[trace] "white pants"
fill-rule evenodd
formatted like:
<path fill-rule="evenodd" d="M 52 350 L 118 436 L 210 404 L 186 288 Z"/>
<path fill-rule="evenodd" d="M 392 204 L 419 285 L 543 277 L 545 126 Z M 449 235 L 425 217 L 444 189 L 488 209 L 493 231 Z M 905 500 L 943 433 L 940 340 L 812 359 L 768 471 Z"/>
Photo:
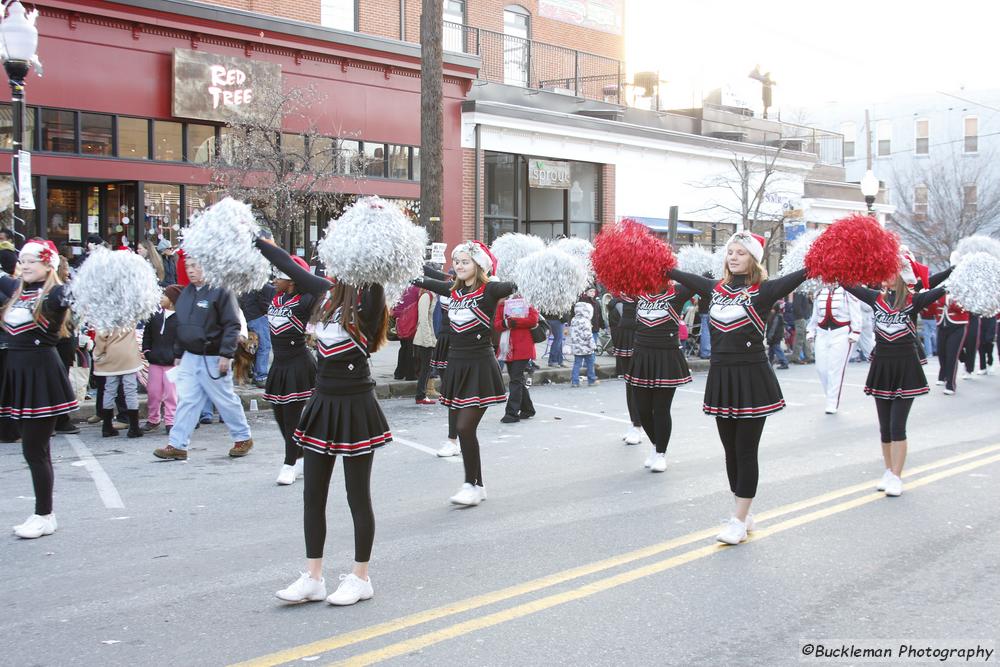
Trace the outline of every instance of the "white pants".
<path fill-rule="evenodd" d="M 826 396 L 826 410 L 838 410 L 844 375 L 853 345 L 849 338 L 849 327 L 845 326 L 833 330 L 817 329 L 814 343 L 815 363 L 822 387 Z"/>

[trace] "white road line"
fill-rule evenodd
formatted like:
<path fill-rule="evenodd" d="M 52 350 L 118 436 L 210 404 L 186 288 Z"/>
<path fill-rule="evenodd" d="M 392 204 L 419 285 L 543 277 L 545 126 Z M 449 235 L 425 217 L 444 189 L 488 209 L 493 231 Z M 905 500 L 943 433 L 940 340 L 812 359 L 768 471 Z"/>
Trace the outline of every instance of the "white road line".
<path fill-rule="evenodd" d="M 583 411 L 551 405 L 534 402 L 535 406 L 557 410 L 594 417 L 611 421 L 619 422 L 631 426 L 631 421 L 626 419 L 617 418 L 597 413 Z"/>
<path fill-rule="evenodd" d="M 95 482 L 99 494 L 106 508 L 113 509 L 124 509 L 124 504 L 115 486 L 100 464 L 80 438 L 74 435 L 62 435 L 72 447 L 80 460 Z"/>
<path fill-rule="evenodd" d="M 437 451 L 419 443 L 402 438 L 394 434 L 392 441 L 431 455 L 437 457 Z M 439 457 L 451 463 L 457 463 L 461 461 L 460 455 L 455 457 Z"/>

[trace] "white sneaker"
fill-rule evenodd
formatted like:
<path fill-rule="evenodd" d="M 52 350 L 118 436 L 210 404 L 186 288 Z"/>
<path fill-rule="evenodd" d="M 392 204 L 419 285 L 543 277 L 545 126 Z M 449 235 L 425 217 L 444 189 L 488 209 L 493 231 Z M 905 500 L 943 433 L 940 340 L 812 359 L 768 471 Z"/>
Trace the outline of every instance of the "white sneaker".
<path fill-rule="evenodd" d="M 276 480 L 276 485 L 289 485 L 293 484 L 296 478 L 296 473 L 295 466 L 283 465 Z"/>
<path fill-rule="evenodd" d="M 642 439 L 642 434 L 643 432 L 641 428 L 633 426 L 622 436 L 622 438 L 626 445 L 637 445 L 641 443 Z"/>
<path fill-rule="evenodd" d="M 739 544 L 747 539 L 747 532 L 746 523 L 735 517 L 731 517 L 728 521 L 726 521 L 722 530 L 717 536 L 716 540 L 733 546 Z"/>
<path fill-rule="evenodd" d="M 437 457 L 450 457 L 459 455 L 461 452 L 460 447 L 457 441 L 447 440 L 437 451 Z"/>
<path fill-rule="evenodd" d="M 656 455 L 656 451 L 654 446 L 651 450 L 644 463 L 644 468 L 651 468 L 654 462 Z"/>
<path fill-rule="evenodd" d="M 477 506 L 483 499 L 478 487 L 468 483 L 464 483 L 458 493 L 457 493 L 450 498 L 450 502 L 453 504 L 467 506 Z"/>
<path fill-rule="evenodd" d="M 327 602 L 332 605 L 343 606 L 353 605 L 359 601 L 371 599 L 374 593 L 370 578 L 364 581 L 352 573 L 340 576 L 340 583 L 336 591 L 326 598 Z"/>
<path fill-rule="evenodd" d="M 987 369 L 985 368 L 983 368 L 976 371 L 977 376 L 978 375 L 986 375 L 987 373 Z"/>
<path fill-rule="evenodd" d="M 663 472 L 666 470 L 667 466 L 665 454 L 657 453 L 654 457 L 654 459 L 650 467 L 651 472 Z"/>
<path fill-rule="evenodd" d="M 838 408 L 834 406 L 827 406 L 825 410 L 826 415 L 827 414 L 837 414 L 838 410 Z"/>
<path fill-rule="evenodd" d="M 897 497 L 901 495 L 903 487 L 901 478 L 891 474 L 891 477 L 886 481 L 885 490 L 886 496 L 893 497 Z"/>
<path fill-rule="evenodd" d="M 955 393 L 955 391 L 951 389 L 947 389 L 943 390 L 943 392 L 944 395 L 954 395 Z"/>
<path fill-rule="evenodd" d="M 297 459 L 294 465 L 295 477 L 298 478 L 302 478 L 304 475 L 304 457 L 300 457 L 302 458 Z"/>
<path fill-rule="evenodd" d="M 945 382 L 941 380 L 938 380 L 934 383 L 938 386 L 942 386 L 945 385 Z"/>
<path fill-rule="evenodd" d="M 325 579 L 316 580 L 311 578 L 308 573 L 301 573 L 299 578 L 286 588 L 275 593 L 276 597 L 284 601 L 294 603 L 298 603 L 310 601 L 321 601 L 327 597 Z"/>
<path fill-rule="evenodd" d="M 478 490 L 480 497 L 480 501 L 484 501 L 487 499 L 487 495 L 484 487 L 482 486 L 477 485 L 476 488 Z"/>
<path fill-rule="evenodd" d="M 754 532 L 756 527 L 754 518 L 752 514 L 748 513 L 745 523 L 747 533 Z"/>
<path fill-rule="evenodd" d="M 27 519 L 24 523 L 13 527 L 14 533 L 19 537 L 25 539 L 33 539 L 53 534 L 57 528 L 57 522 L 54 514 L 50 514 L 46 516 L 34 514 Z"/>
<path fill-rule="evenodd" d="M 975 375 L 972 374 L 965 371 L 963 371 L 961 376 L 963 380 L 971 380 L 975 379 Z"/>
<path fill-rule="evenodd" d="M 881 478 L 876 487 L 877 491 L 883 492 L 886 490 L 886 486 L 889 480 L 893 475 L 892 471 L 887 468 L 884 472 Z"/>

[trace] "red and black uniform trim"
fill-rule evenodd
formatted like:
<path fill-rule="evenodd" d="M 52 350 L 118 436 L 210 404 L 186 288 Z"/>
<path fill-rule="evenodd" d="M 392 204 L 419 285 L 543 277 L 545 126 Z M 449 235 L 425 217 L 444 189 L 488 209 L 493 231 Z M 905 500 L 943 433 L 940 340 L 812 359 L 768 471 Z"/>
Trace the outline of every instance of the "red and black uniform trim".
<path fill-rule="evenodd" d="M 677 387 L 691 382 L 692 378 L 679 339 L 681 319 L 679 313 L 684 303 L 690 299 L 694 292 L 683 286 L 678 287 L 671 283 L 665 291 L 658 294 L 641 294 L 636 301 L 636 322 L 632 363 L 625 375 L 626 382 L 633 387 L 647 389 L 660 389 Z"/>
<path fill-rule="evenodd" d="M 316 298 L 313 294 L 300 292 L 294 294 L 282 293 L 276 294 L 269 304 L 267 315 L 274 359 L 269 372 L 263 396 L 264 400 L 277 404 L 285 404 L 307 400 L 312 395 L 315 384 L 317 366 L 315 357 L 310 354 L 305 341 L 306 325 L 316 303 Z"/>

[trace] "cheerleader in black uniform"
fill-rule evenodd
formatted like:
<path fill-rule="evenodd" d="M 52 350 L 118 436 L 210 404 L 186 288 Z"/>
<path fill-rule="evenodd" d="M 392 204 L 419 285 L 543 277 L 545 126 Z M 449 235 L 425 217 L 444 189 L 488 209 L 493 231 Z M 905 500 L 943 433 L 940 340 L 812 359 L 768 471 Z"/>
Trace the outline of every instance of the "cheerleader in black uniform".
<path fill-rule="evenodd" d="M 767 359 L 765 340 L 765 317 L 775 303 L 795 290 L 806 278 L 804 269 L 773 280 L 766 280 L 766 271 L 761 265 L 764 241 L 762 237 L 744 231 L 735 233 L 727 243 L 724 281 L 719 282 L 693 274 L 674 270 L 668 275 L 712 303 L 709 309 L 711 332 L 711 358 L 704 399 L 703 412 L 716 417 L 717 428 L 725 450 L 726 466 L 730 487 L 735 497 L 735 512 L 717 537 L 718 541 L 735 545 L 743 541 L 754 527 L 750 509 L 758 483 L 758 449 L 766 416 L 784 408 L 785 404 L 777 379 Z"/>
<path fill-rule="evenodd" d="M 440 272 L 425 268 L 426 276 L 414 282 L 432 292 L 450 297 L 449 318 L 451 329 L 448 357 L 448 368 L 442 382 L 440 400 L 449 410 L 449 419 L 454 418 L 465 469 L 465 481 L 461 489 L 449 500 L 455 505 L 474 506 L 486 499 L 481 466 L 480 450 L 476 430 L 488 406 L 506 401 L 506 391 L 492 345 L 492 326 L 497 302 L 515 292 L 517 287 L 513 283 L 493 281 L 488 277 L 495 269 L 495 260 L 484 245 L 477 241 L 468 241 L 454 248 L 452 256 L 456 277 L 454 283 L 432 278 Z"/>
<path fill-rule="evenodd" d="M 666 452 L 672 429 L 670 410 L 676 387 L 693 381 L 679 340 L 680 309 L 693 293 L 689 288 L 671 283 L 665 291 L 657 294 L 644 294 L 638 298 L 636 306 L 636 324 L 631 367 L 625 377 L 627 385 L 631 388 L 634 403 L 642 425 L 654 448 L 643 465 L 654 473 L 666 471 Z"/>
<path fill-rule="evenodd" d="M 373 589 L 368 573 L 375 525 L 370 493 L 370 482 L 374 450 L 393 440 L 388 425 L 374 394 L 375 383 L 370 375 L 369 356 L 385 344 L 388 325 L 388 312 L 382 287 L 377 285 L 359 289 L 344 283 L 333 284 L 303 268 L 271 241 L 257 239 L 256 246 L 277 269 L 288 276 L 299 292 L 314 295 L 317 303 L 313 317 L 319 360 L 314 391 L 306 402 L 294 433 L 295 442 L 304 449 L 304 529 L 308 570 L 288 587 L 276 593 L 278 598 L 290 602 L 318 601 L 326 598 L 331 605 L 348 605 L 373 597 Z M 326 536 L 326 501 L 337 456 L 342 457 L 347 498 L 354 524 L 355 561 L 352 573 L 342 576 L 337 590 L 328 597 L 322 573 L 324 544 Z"/>
<path fill-rule="evenodd" d="M 16 420 L 20 427 L 23 455 L 30 469 L 35 493 L 35 513 L 23 523 L 13 528 L 18 537 L 30 539 L 52 534 L 58 528 L 52 505 L 54 476 L 50 455 L 50 440 L 57 416 L 77 410 L 75 395 L 56 349 L 60 337 L 64 336 L 68 311 L 68 298 L 56 272 L 59 265 L 59 258 L 54 244 L 49 240 L 31 239 L 20 250 L 21 281 L 0 275 L 0 301 L 4 302 L 2 324 L 7 336 L 8 349 L 3 375 L 0 381 L 0 415 Z"/>
<path fill-rule="evenodd" d="M 906 422 L 915 397 L 928 393 L 929 389 L 916 348 L 917 329 L 911 316 L 944 295 L 944 288 L 940 287 L 911 295 L 904 277 L 899 274 L 892 283 L 885 283 L 881 292 L 861 287 L 845 287 L 845 289 L 873 308 L 876 344 L 864 391 L 875 398 L 879 421 L 883 457 L 886 469 L 877 488 L 888 496 L 899 496 L 902 492 L 901 475 L 907 452 Z"/>
<path fill-rule="evenodd" d="M 276 481 L 277 485 L 291 485 L 303 472 L 303 450 L 295 441 L 294 434 L 305 403 L 312 395 L 316 377 L 316 359 L 305 343 L 306 325 L 315 307 L 317 295 L 300 289 L 288 274 L 278 271 L 275 277 L 276 293 L 268 308 L 267 315 L 273 354 L 273 361 L 267 377 L 263 399 L 272 403 L 274 416 L 284 439 L 286 456 Z M 289 258 L 308 273 L 308 264 L 297 255 Z M 323 286 L 317 281 L 317 287 Z"/>
<path fill-rule="evenodd" d="M 627 295 L 621 295 L 617 297 L 622 309 L 618 326 L 613 337 L 613 353 L 622 370 L 622 374 L 626 379 L 631 370 L 634 352 L 636 332 L 636 313 L 637 303 L 634 297 Z M 641 443 L 643 428 L 639 413 L 635 405 L 635 399 L 632 385 L 626 381 L 626 400 L 629 416 L 632 426 L 621 438 L 628 445 L 637 445 Z"/>

